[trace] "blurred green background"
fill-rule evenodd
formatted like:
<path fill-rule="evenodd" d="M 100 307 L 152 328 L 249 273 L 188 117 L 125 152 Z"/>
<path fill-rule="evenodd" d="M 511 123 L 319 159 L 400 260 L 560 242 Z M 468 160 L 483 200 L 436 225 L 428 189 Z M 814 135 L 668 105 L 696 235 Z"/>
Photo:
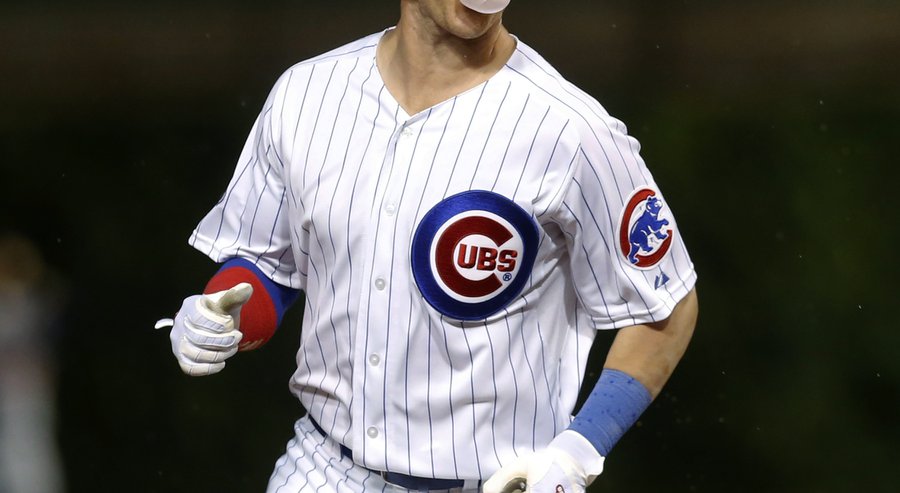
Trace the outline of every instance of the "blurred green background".
<path fill-rule="evenodd" d="M 900 492 L 900 329 L 896 320 L 900 263 L 891 254 L 900 244 L 900 222 L 891 197 L 900 184 L 897 158 L 900 124 L 900 1 L 660 1 L 513 0 L 505 25 L 627 124 L 677 217 L 700 276 L 701 317 L 693 343 L 666 390 L 610 456 L 593 492 Z M 201 289 L 215 267 L 185 242 L 193 227 L 223 191 L 247 133 L 275 78 L 291 64 L 396 22 L 397 1 L 31 1 L 0 5 L 0 229 L 29 236 L 55 272 L 66 300 L 56 335 L 45 343 L 55 351 L 56 429 L 68 492 L 261 492 L 302 408 L 286 389 L 293 367 L 301 313 L 295 309 L 267 348 L 232 359 L 226 372 L 203 380 L 184 377 L 171 356 L 167 335 L 151 330 L 155 319 L 173 314 L 184 297 Z M 595 349 L 600 358 L 613 334 L 602 334 Z"/>

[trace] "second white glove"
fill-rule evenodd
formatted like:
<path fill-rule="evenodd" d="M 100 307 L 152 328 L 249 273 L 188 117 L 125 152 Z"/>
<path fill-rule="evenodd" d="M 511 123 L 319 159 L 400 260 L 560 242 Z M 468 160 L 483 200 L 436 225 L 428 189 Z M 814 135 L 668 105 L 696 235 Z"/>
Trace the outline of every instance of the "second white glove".
<path fill-rule="evenodd" d="M 159 321 L 156 328 L 172 324 L 170 339 L 173 352 L 183 372 L 191 376 L 202 376 L 217 373 L 224 368 L 226 359 L 234 355 L 243 336 L 239 329 L 241 308 L 249 299 L 254 289 L 247 283 L 241 283 L 228 290 L 206 295 L 197 295 L 186 298 L 173 321 Z"/>
<path fill-rule="evenodd" d="M 544 449 L 522 457 L 501 468 L 484 483 L 483 493 L 511 493 L 525 491 L 529 493 L 583 493 L 588 485 L 602 472 L 604 459 L 584 437 L 574 431 L 566 430 L 558 436 Z"/>

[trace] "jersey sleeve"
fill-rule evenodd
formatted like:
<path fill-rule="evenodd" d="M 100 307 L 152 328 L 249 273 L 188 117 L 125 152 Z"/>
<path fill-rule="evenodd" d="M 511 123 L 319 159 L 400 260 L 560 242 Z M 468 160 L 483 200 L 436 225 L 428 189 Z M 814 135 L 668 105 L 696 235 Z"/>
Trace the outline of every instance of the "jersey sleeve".
<path fill-rule="evenodd" d="M 279 100 L 280 84 L 276 84 L 263 109 L 255 121 L 238 160 L 236 168 L 224 194 L 212 209 L 200 222 L 189 239 L 190 244 L 219 263 L 232 258 L 242 258 L 252 263 L 275 282 L 291 288 L 301 288 L 291 244 L 288 195 L 285 183 L 285 169 L 272 134 L 277 134 L 277 124 L 273 115 L 277 113 L 275 102 Z"/>
<path fill-rule="evenodd" d="M 567 241 L 571 273 L 579 301 L 597 329 L 611 329 L 659 321 L 668 318 L 675 306 L 695 285 L 696 274 L 672 213 L 641 157 L 637 140 L 627 135 L 624 124 L 606 115 L 587 125 L 581 133 L 581 145 L 561 202 L 556 210 L 555 219 L 562 229 Z"/>

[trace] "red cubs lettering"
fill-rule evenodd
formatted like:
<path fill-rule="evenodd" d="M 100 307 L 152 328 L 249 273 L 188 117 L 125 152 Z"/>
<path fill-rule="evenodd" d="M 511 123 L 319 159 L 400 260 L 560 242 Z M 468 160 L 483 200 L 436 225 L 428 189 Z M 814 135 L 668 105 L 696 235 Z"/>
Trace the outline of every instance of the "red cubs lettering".
<path fill-rule="evenodd" d="M 496 267 L 497 250 L 489 247 L 481 247 L 479 252 L 477 265 L 477 269 L 483 271 L 494 271 Z"/>
<path fill-rule="evenodd" d="M 462 296 L 473 298 L 483 297 L 495 293 L 504 286 L 503 282 L 509 282 L 513 279 L 511 273 L 516 269 L 519 252 L 511 249 L 506 250 L 467 244 L 462 240 L 473 234 L 480 234 L 488 238 L 496 245 L 503 245 L 514 236 L 511 232 L 495 220 L 486 217 L 472 216 L 463 218 L 448 226 L 437 239 L 434 255 L 434 266 L 439 277 L 450 290 Z M 472 280 L 462 275 L 461 271 L 471 269 L 495 273 L 478 280 Z M 497 272 L 504 274 L 501 279 Z"/>
<path fill-rule="evenodd" d="M 500 272 L 511 272 L 515 269 L 518 252 L 514 250 L 504 250 L 500 252 L 498 260 L 499 265 L 496 269 Z"/>
<path fill-rule="evenodd" d="M 457 258 L 457 265 L 465 270 L 474 267 L 478 258 L 478 246 L 472 246 L 470 247 L 465 244 L 460 244 L 460 246 Z"/>
<path fill-rule="evenodd" d="M 516 250 L 505 250 L 499 251 L 496 249 L 488 247 L 471 246 L 464 243 L 460 243 L 457 255 L 457 259 L 456 263 L 459 268 L 466 269 L 476 268 L 481 271 L 489 271 L 510 272 L 515 270 L 518 253 Z"/>
<path fill-rule="evenodd" d="M 490 275 L 478 281 L 469 280 L 461 275 L 456 268 L 454 259 L 459 260 L 457 249 L 464 238 L 470 235 L 474 231 L 487 232 L 487 236 L 497 244 L 503 244 L 511 238 L 512 234 L 501 228 L 497 222 L 489 218 L 476 216 L 461 219 L 448 227 L 438 239 L 435 252 L 435 267 L 439 276 L 449 289 L 460 295 L 472 298 L 482 297 L 495 292 L 503 286 L 501 282 L 496 275 Z"/>

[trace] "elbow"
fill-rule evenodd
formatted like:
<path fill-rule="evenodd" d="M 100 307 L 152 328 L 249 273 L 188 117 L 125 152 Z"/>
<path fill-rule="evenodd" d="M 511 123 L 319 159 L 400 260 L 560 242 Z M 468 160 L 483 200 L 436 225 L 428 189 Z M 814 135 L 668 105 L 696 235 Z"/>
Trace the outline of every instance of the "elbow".
<path fill-rule="evenodd" d="M 685 324 L 691 334 L 695 329 L 699 314 L 699 302 L 696 287 L 689 292 L 676 308 L 677 309 L 683 305 Z"/>
<path fill-rule="evenodd" d="M 684 352 L 691 339 L 695 330 L 699 314 L 699 302 L 696 289 L 695 287 L 678 303 L 666 323 L 667 328 L 672 328 L 672 337 L 676 339 Z"/>

